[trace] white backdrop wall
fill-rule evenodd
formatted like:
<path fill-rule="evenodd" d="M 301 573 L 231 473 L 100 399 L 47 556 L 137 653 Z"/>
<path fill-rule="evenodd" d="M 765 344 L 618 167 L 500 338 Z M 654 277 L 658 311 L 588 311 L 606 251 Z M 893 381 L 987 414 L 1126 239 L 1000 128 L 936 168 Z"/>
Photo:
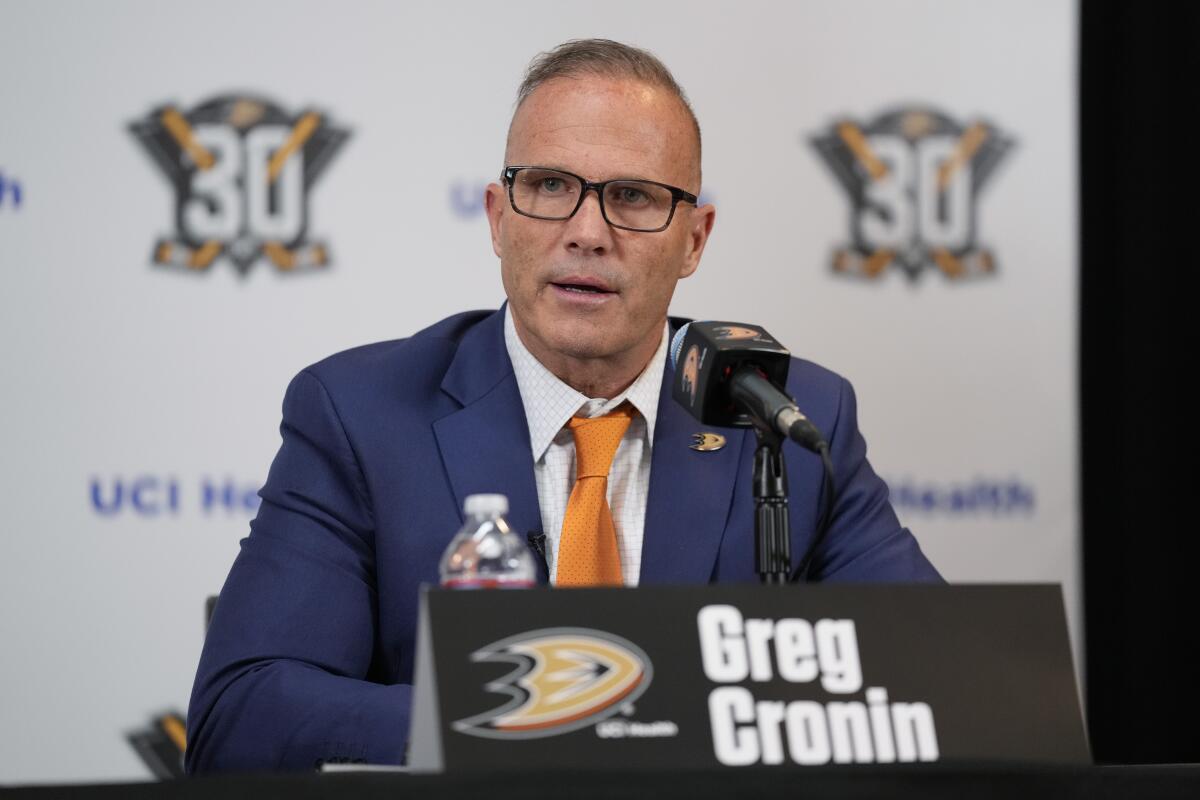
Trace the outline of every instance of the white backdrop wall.
<path fill-rule="evenodd" d="M 705 195 L 718 206 L 717 225 L 699 273 L 681 284 L 672 311 L 680 315 L 760 322 L 800 355 L 832 367 L 854 382 L 874 465 L 891 483 L 898 511 L 945 575 L 953 581 L 1050 581 L 1063 583 L 1073 632 L 1080 631 L 1076 403 L 1076 9 L 1072 2 L 660 2 L 454 4 L 209 2 L 204 4 L 9 2 L 0 6 L 0 242 L 0 364 L 4 381 L 0 466 L 5 501 L 0 580 L 0 782 L 136 779 L 149 775 L 123 737 L 162 709 L 185 708 L 202 639 L 203 599 L 219 589 L 253 513 L 255 494 L 278 444 L 279 404 L 288 379 L 306 364 L 351 345 L 403 336 L 458 310 L 497 306 L 504 298 L 479 201 L 482 186 L 498 173 L 515 87 L 530 56 L 570 37 L 605 36 L 647 47 L 663 58 L 689 93 L 704 129 Z M 169 105 L 185 117 L 220 96 L 257 97 L 277 105 L 293 127 L 309 109 L 349 136 L 307 191 L 308 241 L 327 245 L 329 266 L 285 274 L 260 257 L 242 275 L 225 252 L 203 270 L 152 264 L 156 242 L 177 237 L 174 189 L 130 127 Z M 899 233 L 917 269 L 912 277 L 894 261 L 873 279 L 834 273 L 830 256 L 852 240 L 852 199 L 813 142 L 832 135 L 845 155 L 856 130 L 866 138 L 850 169 L 868 188 L 867 230 L 925 210 L 934 220 Z M 991 254 L 994 270 L 955 280 L 929 263 L 939 237 L 949 237 L 967 268 Z M 939 161 L 913 161 L 936 118 L 957 127 Z M 967 158 L 947 174 L 944 196 L 917 197 L 960 150 Z M 871 125 L 892 110 L 912 141 Z M 888 232 L 873 229 L 863 252 L 886 248 Z M 964 213 L 975 220 L 969 231 L 945 231 Z M 868 181 L 873 156 L 884 169 Z"/>

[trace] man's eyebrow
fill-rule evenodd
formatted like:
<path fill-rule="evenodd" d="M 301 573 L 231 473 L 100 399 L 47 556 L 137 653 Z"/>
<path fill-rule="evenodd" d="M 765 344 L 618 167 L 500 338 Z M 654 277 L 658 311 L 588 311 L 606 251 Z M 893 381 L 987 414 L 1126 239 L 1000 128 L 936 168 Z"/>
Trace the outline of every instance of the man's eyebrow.
<path fill-rule="evenodd" d="M 597 180 L 593 180 L 589 177 L 581 175 L 572 168 L 566 166 L 562 166 L 560 162 L 543 163 L 524 165 L 527 167 L 559 171 L 580 177 L 591 183 L 599 183 L 609 181 L 634 180 L 654 180 L 640 175 L 622 174 L 618 174 L 613 177 Z"/>

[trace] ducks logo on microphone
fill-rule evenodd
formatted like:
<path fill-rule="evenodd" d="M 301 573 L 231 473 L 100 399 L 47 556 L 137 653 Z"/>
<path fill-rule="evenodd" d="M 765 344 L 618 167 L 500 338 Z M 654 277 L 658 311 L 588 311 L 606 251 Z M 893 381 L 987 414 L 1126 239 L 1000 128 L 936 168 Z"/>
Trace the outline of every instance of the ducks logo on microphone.
<path fill-rule="evenodd" d="M 702 357 L 699 346 L 694 344 L 688 349 L 680 374 L 681 387 L 687 393 L 691 404 L 694 408 L 699 378 L 699 373 Z"/>
<path fill-rule="evenodd" d="M 758 338 L 762 335 L 761 331 L 748 327 L 732 325 L 728 325 L 714 328 L 713 333 L 717 339 L 734 341 L 751 340 Z"/>

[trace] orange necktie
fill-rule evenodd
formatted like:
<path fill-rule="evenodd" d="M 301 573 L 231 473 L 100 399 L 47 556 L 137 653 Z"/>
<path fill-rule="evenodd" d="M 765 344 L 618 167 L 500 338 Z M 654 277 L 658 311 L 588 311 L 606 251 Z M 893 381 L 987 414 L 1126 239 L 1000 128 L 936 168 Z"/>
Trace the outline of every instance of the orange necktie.
<path fill-rule="evenodd" d="M 559 544 L 556 578 L 558 586 L 573 586 L 622 585 L 622 574 L 614 524 L 607 500 L 608 476 L 613 459 L 623 436 L 630 425 L 633 409 L 629 403 L 624 403 L 608 414 L 594 418 L 573 417 L 567 425 L 574 435 L 576 454 L 576 481 L 568 502 Z"/>

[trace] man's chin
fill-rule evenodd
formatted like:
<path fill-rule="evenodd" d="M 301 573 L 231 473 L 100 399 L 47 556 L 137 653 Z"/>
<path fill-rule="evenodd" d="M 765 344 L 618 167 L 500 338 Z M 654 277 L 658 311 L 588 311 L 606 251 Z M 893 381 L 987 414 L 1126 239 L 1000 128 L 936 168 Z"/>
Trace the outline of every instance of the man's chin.
<path fill-rule="evenodd" d="M 582 360 L 591 359 L 600 359 L 612 356 L 619 348 L 615 347 L 610 337 L 603 336 L 598 332 L 589 330 L 583 331 L 576 330 L 561 333 L 551 337 L 547 343 L 549 347 L 561 356 Z"/>
<path fill-rule="evenodd" d="M 616 331 L 613 325 L 606 325 L 595 319 L 563 318 L 538 320 L 542 323 L 530 331 L 544 348 L 559 356 L 575 359 L 602 359 L 610 356 L 620 349 L 620 343 L 614 335 Z"/>

